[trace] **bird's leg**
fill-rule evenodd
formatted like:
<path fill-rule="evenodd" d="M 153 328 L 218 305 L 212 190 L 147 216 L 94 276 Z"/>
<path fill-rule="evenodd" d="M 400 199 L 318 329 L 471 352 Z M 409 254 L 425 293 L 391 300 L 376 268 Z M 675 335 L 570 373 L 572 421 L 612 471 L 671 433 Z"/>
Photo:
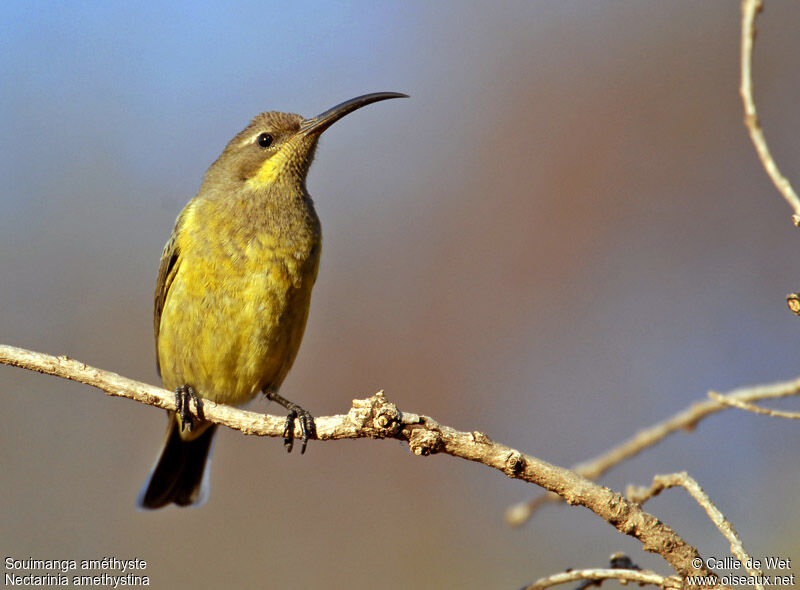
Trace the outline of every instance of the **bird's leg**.
<path fill-rule="evenodd" d="M 196 413 L 198 421 L 203 421 L 204 417 L 201 399 L 190 385 L 185 384 L 175 389 L 175 393 L 176 413 L 178 413 L 181 430 L 185 428 L 190 432 L 193 430 L 195 419 L 190 410 L 190 399 L 194 400 L 196 409 Z"/>
<path fill-rule="evenodd" d="M 288 453 L 292 451 L 294 439 L 294 426 L 295 420 L 299 420 L 302 437 L 301 455 L 305 452 L 309 438 L 316 438 L 316 428 L 313 416 L 298 405 L 280 396 L 277 392 L 269 391 L 264 391 L 268 400 L 276 402 L 288 410 L 288 414 L 286 420 L 283 434 L 284 445 Z"/>

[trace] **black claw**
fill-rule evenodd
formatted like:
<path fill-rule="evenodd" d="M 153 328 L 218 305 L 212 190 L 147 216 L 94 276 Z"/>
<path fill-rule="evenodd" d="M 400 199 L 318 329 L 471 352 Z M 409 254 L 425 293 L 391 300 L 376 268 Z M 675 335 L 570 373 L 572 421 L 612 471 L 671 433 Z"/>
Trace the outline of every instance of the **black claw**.
<path fill-rule="evenodd" d="M 283 436 L 284 440 L 284 446 L 287 452 L 291 452 L 293 448 L 294 436 L 294 422 L 297 416 L 297 412 L 292 409 L 288 412 L 284 428 Z"/>
<path fill-rule="evenodd" d="M 306 449 L 309 438 L 316 438 L 316 428 L 314 418 L 309 412 L 302 410 L 300 414 L 300 423 L 302 438 L 301 454 L 304 454 Z"/>
<path fill-rule="evenodd" d="M 204 421 L 204 415 L 201 399 L 191 386 L 185 384 L 175 389 L 175 393 L 176 413 L 180 416 L 181 429 L 185 428 L 191 432 L 194 428 L 195 418 L 191 412 L 189 399 L 193 400 L 195 404 L 197 419 L 199 421 Z"/>
<path fill-rule="evenodd" d="M 305 452 L 309 438 L 316 438 L 316 429 L 314 419 L 310 413 L 299 406 L 291 402 L 274 392 L 266 392 L 267 398 L 278 403 L 288 410 L 287 416 L 283 433 L 284 445 L 288 453 L 292 451 L 294 442 L 294 429 L 295 421 L 299 419 L 302 440 L 301 455 Z"/>
<path fill-rule="evenodd" d="M 181 416 L 184 414 L 182 409 L 183 405 L 183 400 L 182 389 L 179 387 L 175 389 L 175 397 L 176 413 Z"/>
<path fill-rule="evenodd" d="M 205 421 L 203 406 L 201 399 L 197 393 L 195 392 L 193 388 L 189 387 L 189 393 L 195 403 L 196 413 L 197 417 L 199 421 Z"/>

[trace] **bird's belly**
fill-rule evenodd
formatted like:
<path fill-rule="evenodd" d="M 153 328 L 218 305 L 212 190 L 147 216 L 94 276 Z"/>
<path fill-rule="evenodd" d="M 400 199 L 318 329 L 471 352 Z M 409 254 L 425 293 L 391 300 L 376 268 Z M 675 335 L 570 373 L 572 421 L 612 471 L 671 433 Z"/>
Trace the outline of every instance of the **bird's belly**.
<path fill-rule="evenodd" d="M 184 384 L 191 385 L 201 397 L 217 402 L 238 405 L 248 402 L 260 391 L 270 388 L 277 389 L 288 371 L 297 352 L 304 328 L 313 280 L 298 282 L 276 268 L 266 272 L 231 272 L 231 267 L 216 273 L 189 267 L 185 263 L 179 270 L 171 287 L 162 313 L 158 343 L 161 372 L 165 387 L 172 389 Z"/>

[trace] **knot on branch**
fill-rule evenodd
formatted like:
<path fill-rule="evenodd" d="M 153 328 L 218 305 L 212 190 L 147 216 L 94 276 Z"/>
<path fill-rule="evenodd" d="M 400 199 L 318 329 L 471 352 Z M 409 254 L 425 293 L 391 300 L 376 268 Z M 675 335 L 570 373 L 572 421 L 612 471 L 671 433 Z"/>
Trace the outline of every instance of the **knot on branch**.
<path fill-rule="evenodd" d="M 506 475 L 510 477 L 516 477 L 525 469 L 525 460 L 522 454 L 518 451 L 510 451 L 506 457 L 504 464 L 503 470 Z"/>
<path fill-rule="evenodd" d="M 429 430 L 421 428 L 415 428 L 411 430 L 408 440 L 411 452 L 420 456 L 426 456 L 439 451 L 442 445 L 442 440 L 441 433 L 437 430 Z"/>
<path fill-rule="evenodd" d="M 473 441 L 478 444 L 483 444 L 487 445 L 492 444 L 492 440 L 484 433 L 479 431 L 472 431 L 471 436 Z"/>
<path fill-rule="evenodd" d="M 402 414 L 395 405 L 387 400 L 382 391 L 367 399 L 354 400 L 348 415 L 349 420 L 362 429 L 372 428 L 376 436 L 380 438 L 391 437 L 397 434 L 401 428 Z"/>

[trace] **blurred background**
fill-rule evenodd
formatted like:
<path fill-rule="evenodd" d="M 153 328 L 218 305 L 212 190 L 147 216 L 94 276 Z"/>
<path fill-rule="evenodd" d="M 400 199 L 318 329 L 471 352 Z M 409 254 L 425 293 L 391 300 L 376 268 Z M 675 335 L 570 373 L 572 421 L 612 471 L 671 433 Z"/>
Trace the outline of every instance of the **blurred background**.
<path fill-rule="evenodd" d="M 281 393 L 320 416 L 347 412 L 352 399 L 383 389 L 401 409 L 427 414 L 460 430 L 483 430 L 494 439 L 564 467 L 586 459 L 715 391 L 799 376 L 800 321 L 787 310 L 784 294 L 800 288 L 799 237 L 790 210 L 769 182 L 746 135 L 739 94 L 739 2 L 346 2 L 110 3 L 9 2 L 0 17 L 0 179 L 0 342 L 73 358 L 155 384 L 151 300 L 161 251 L 180 209 L 196 193 L 205 170 L 233 135 L 261 110 L 283 110 L 310 116 L 353 96 L 374 91 L 406 91 L 412 99 L 375 104 L 348 117 L 324 134 L 308 183 L 322 221 L 325 243 L 304 344 Z M 0 366 L 0 552 L 16 558 L 142 558 L 154 587 L 514 588 L 564 568 L 603 566 L 612 552 L 626 551 L 638 564 L 671 574 L 666 564 L 586 510 L 549 504 L 521 529 L 509 529 L 502 519 L 506 506 L 536 495 L 539 489 L 479 465 L 445 456 L 418 458 L 394 440 L 312 443 L 305 456 L 284 453 L 281 441 L 222 431 L 216 444 L 209 501 L 202 509 L 137 512 L 133 502 L 163 441 L 164 412 L 51 377 Z M 797 496 L 798 424 L 733 410 L 706 420 L 691 434 L 678 434 L 609 473 L 602 482 L 621 492 L 628 483 L 649 484 L 654 474 L 688 470 L 732 521 L 753 556 L 799 557 Z M 800 186 L 800 12 L 792 0 L 767 0 L 755 53 L 755 92 L 765 134 L 784 173 Z M 686 493 L 672 490 L 646 506 L 707 556 L 728 556 L 728 545 Z M 251 408 L 283 414 L 260 399 Z"/>

